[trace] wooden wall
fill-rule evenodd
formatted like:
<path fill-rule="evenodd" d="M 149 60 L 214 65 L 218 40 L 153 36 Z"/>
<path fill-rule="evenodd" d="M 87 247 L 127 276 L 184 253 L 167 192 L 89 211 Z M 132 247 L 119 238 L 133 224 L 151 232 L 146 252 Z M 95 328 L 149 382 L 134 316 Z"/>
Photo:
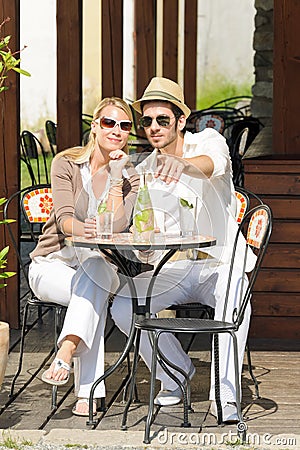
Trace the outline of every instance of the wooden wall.
<path fill-rule="evenodd" d="M 299 52 L 300 44 L 299 22 L 300 12 L 300 0 L 274 0 L 274 38 L 273 91 L 273 152 L 279 154 L 298 154 L 300 159 L 300 129 L 299 124 L 300 102 L 300 89 L 298 88 L 300 77 L 300 56 Z"/>
<path fill-rule="evenodd" d="M 0 197 L 8 198 L 12 194 L 19 189 L 19 165 L 20 108 L 19 101 L 20 96 L 19 77 L 14 71 L 9 72 L 6 84 L 10 89 L 0 94 L 0 165 L 1 169 L 0 180 Z M 7 288 L 0 289 L 0 320 L 10 322 L 11 326 L 16 327 L 19 325 L 19 280 L 17 275 L 13 278 L 9 279 Z M 20 8 L 19 1 L 15 0 L 3 1 L 0 1 L 0 22 L 10 16 L 10 21 L 6 23 L 2 30 L 3 35 L 11 35 L 10 46 L 12 50 L 20 50 L 19 37 L 19 15 Z M 7 245 L 11 245 L 7 231 L 4 225 L 0 225 L 0 249 Z M 8 257 L 8 269 L 11 270 L 17 266 L 17 260 L 13 251 L 10 251 Z M 11 209 L 12 217 L 17 220 L 16 227 L 16 235 L 18 232 L 18 208 Z"/>
<path fill-rule="evenodd" d="M 259 274 L 256 284 L 252 301 L 253 311 L 251 330 L 251 337 L 258 338 L 288 339 L 293 340 L 300 339 L 300 158 L 286 156 L 278 157 L 274 156 L 264 160 L 254 159 L 245 161 L 245 186 L 256 193 L 271 207 L 273 214 L 273 230 L 270 243 L 263 263 L 263 267 Z"/>

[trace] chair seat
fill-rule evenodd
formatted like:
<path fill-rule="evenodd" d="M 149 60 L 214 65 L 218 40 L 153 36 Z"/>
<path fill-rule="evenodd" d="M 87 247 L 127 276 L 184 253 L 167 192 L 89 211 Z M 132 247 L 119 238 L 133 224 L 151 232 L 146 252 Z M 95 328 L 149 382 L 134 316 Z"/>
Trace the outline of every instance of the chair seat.
<path fill-rule="evenodd" d="M 32 298 L 27 299 L 27 303 L 31 305 L 32 306 L 39 306 L 53 308 L 58 308 L 56 309 L 62 308 L 62 309 L 67 307 L 58 303 L 43 301 L 34 296 L 30 297 Z"/>
<path fill-rule="evenodd" d="M 220 321 L 209 319 L 185 318 L 159 318 L 151 319 L 138 320 L 135 325 L 138 329 L 146 330 L 150 331 L 157 330 L 162 330 L 172 332 L 188 333 L 203 332 L 203 333 L 208 332 L 212 333 L 232 330 L 236 330 L 235 324 L 228 322 Z"/>

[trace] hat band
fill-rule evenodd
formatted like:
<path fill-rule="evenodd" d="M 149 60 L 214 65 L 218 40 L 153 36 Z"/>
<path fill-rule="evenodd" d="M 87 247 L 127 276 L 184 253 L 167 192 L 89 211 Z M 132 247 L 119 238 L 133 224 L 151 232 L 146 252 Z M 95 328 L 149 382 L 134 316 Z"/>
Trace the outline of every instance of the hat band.
<path fill-rule="evenodd" d="M 170 100 L 174 100 L 182 104 L 183 102 L 179 99 L 176 97 L 172 96 L 172 95 L 162 91 L 151 91 L 143 94 L 144 99 L 146 97 L 150 96 L 157 95 L 161 97 L 166 98 Z"/>

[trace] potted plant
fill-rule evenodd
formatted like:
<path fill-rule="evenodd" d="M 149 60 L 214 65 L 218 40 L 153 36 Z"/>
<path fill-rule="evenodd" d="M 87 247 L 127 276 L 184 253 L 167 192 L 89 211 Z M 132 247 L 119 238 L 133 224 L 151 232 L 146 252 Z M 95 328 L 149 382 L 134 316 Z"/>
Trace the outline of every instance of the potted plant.
<path fill-rule="evenodd" d="M 2 28 L 11 18 L 6 18 L 0 25 L 0 93 L 8 89 L 8 88 L 5 84 L 8 72 L 11 70 L 27 76 L 31 75 L 27 72 L 19 68 L 20 59 L 16 58 L 20 51 L 12 52 L 9 46 L 11 36 L 2 36 Z M 9 324 L 5 322 L 0 322 L 0 389 L 4 376 L 7 362 L 9 343 Z M 7 256 L 9 249 L 8 245 L 0 251 L 0 288 L 6 286 L 5 280 L 16 273 L 6 271 L 7 260 Z M 5 203 L 6 199 L 4 198 L 0 198 L 0 207 Z M 13 220 L 9 219 L 10 220 L 0 220 L 0 224 L 3 224 Z"/>

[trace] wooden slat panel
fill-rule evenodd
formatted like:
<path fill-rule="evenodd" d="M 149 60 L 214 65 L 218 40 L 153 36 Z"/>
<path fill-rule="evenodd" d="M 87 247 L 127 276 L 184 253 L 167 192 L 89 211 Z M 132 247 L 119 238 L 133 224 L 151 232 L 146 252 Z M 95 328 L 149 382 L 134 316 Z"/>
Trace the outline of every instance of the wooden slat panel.
<path fill-rule="evenodd" d="M 251 301 L 252 309 L 252 316 L 288 316 L 293 317 L 300 316 L 300 293 L 298 294 L 283 293 L 255 292 L 252 297 Z"/>
<path fill-rule="evenodd" d="M 263 263 L 263 268 L 283 268 L 300 269 L 300 244 L 275 244 L 271 243 L 268 247 Z M 300 289 L 300 279 L 299 281 L 299 291 Z"/>
<path fill-rule="evenodd" d="M 255 284 L 254 291 L 257 292 L 262 291 L 285 292 L 291 292 L 298 293 L 300 290 L 300 270 L 290 270 L 284 269 L 280 270 L 276 269 L 261 269 L 259 273 Z"/>
<path fill-rule="evenodd" d="M 300 338 L 300 317 L 292 318 L 294 317 L 265 317 L 254 317 L 252 320 L 249 333 L 251 338 L 263 338 L 267 339 L 276 337 L 278 339 L 291 339 L 295 340 Z"/>
<path fill-rule="evenodd" d="M 113 96 L 123 97 L 123 16 L 123 0 L 102 0 L 102 97 Z"/>
<path fill-rule="evenodd" d="M 300 173 L 296 174 L 272 174 L 272 176 L 268 175 L 264 173 L 251 174 L 247 173 L 247 186 L 250 190 L 255 188 L 255 192 L 259 192 L 270 195 L 300 195 Z"/>
<path fill-rule="evenodd" d="M 274 219 L 287 219 L 285 220 L 294 219 L 300 219 L 300 198 L 291 197 L 281 198 L 277 198 L 267 197 L 261 196 L 262 200 L 271 207 Z"/>
<path fill-rule="evenodd" d="M 20 143 L 19 139 L 20 131 L 20 112 L 19 101 L 20 97 L 19 76 L 13 71 L 9 71 L 6 83 L 10 90 L 0 93 L 0 165 L 1 169 L 0 184 L 0 197 L 7 198 L 19 189 L 19 153 Z M 15 328 L 19 327 L 19 288 L 18 277 L 16 276 L 7 281 L 8 285 L 6 289 L 0 289 L 0 320 L 9 322 L 11 327 Z M 11 35 L 11 40 L 9 45 L 12 51 L 20 49 L 19 31 L 20 7 L 20 1 L 2 0 L 0 3 L 0 21 L 2 22 L 5 18 L 10 17 L 10 21 L 4 25 L 1 31 L 1 35 Z M 0 225 L 0 249 L 9 244 L 8 235 L 7 231 L 4 225 Z M 13 270 L 12 267 L 17 265 L 17 259 L 11 249 L 8 259 L 8 270 Z M 12 213 L 14 217 L 18 220 L 18 211 L 16 206 Z"/>
<path fill-rule="evenodd" d="M 163 76 L 171 79 L 177 82 L 178 47 L 178 0 L 164 0 L 163 5 Z"/>
<path fill-rule="evenodd" d="M 271 239 L 272 242 L 276 242 L 299 243 L 300 241 L 300 222 L 296 222 L 278 221 L 275 220 L 273 223 L 273 228 L 272 232 Z"/>
<path fill-rule="evenodd" d="M 59 151 L 72 146 L 81 145 L 81 126 L 82 104 L 82 0 L 70 0 L 67 2 L 57 0 L 57 121 L 58 125 L 57 132 L 57 145 Z"/>
<path fill-rule="evenodd" d="M 277 174 L 296 173 L 300 174 L 300 161 L 299 156 L 295 155 L 292 159 L 292 155 L 288 155 L 284 156 L 280 155 L 272 156 L 272 155 L 265 159 L 258 158 L 250 159 L 244 159 L 243 164 L 246 170 L 246 178 L 245 176 L 246 185 L 247 187 L 247 173 L 272 173 Z M 263 131 L 267 129 L 265 128 Z M 263 134 L 263 132 L 260 133 Z"/>
<path fill-rule="evenodd" d="M 184 89 L 185 101 L 188 106 L 192 109 L 196 109 L 196 98 L 197 94 L 196 89 L 196 80 L 197 40 L 197 0 L 189 0 L 185 2 L 185 21 L 184 34 L 185 38 L 184 49 Z"/>
<path fill-rule="evenodd" d="M 135 0 L 135 19 L 136 41 L 135 68 L 136 66 L 135 76 L 136 94 L 136 98 L 140 98 L 145 88 L 148 84 L 150 80 L 155 74 L 156 57 L 155 52 L 156 27 L 155 23 L 156 13 L 156 0 Z"/>

